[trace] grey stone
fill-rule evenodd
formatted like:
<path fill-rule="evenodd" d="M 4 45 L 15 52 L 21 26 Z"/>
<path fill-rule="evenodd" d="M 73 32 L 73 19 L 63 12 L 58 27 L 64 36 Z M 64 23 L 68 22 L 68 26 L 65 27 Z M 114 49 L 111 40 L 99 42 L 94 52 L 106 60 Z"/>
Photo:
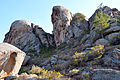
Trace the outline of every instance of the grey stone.
<path fill-rule="evenodd" d="M 7 76 L 9 77 L 5 77 L 4 80 L 18 80 L 16 76 Z"/>
<path fill-rule="evenodd" d="M 112 26 L 112 27 L 108 29 L 103 33 L 105 34 L 113 32 L 117 32 L 115 31 L 119 32 L 120 30 L 120 26 Z"/>
<path fill-rule="evenodd" d="M 31 57 L 26 55 L 22 65 L 26 65 L 26 64 L 29 60 L 30 58 Z"/>
<path fill-rule="evenodd" d="M 99 39 L 94 43 L 95 46 L 102 45 L 108 45 L 109 44 L 108 40 L 107 40 L 103 38 Z"/>
<path fill-rule="evenodd" d="M 114 45 L 119 44 L 120 40 L 120 33 L 118 32 L 114 33 L 112 33 L 106 36 L 105 39 L 107 39 L 111 45 Z"/>
<path fill-rule="evenodd" d="M 28 21 L 24 20 L 17 20 L 12 23 L 9 31 L 5 36 L 4 42 L 10 43 L 11 44 L 24 51 L 27 53 L 39 53 L 40 51 L 40 46 L 44 46 L 48 47 L 51 46 L 55 46 L 54 42 L 53 35 L 47 33 L 40 27 L 39 26 L 32 23 Z"/>
<path fill-rule="evenodd" d="M 94 69 L 93 72 L 92 76 L 93 75 L 92 77 L 91 75 L 92 79 L 93 80 L 119 80 L 120 78 L 120 71 L 115 70 L 111 69 Z"/>
<path fill-rule="evenodd" d="M 120 63 L 120 50 L 116 48 L 111 50 L 107 51 L 109 52 L 104 53 L 108 55 L 104 55 L 106 56 L 102 58 L 103 62 L 103 65 L 108 67 L 108 66 L 112 68 L 119 69 Z"/>
<path fill-rule="evenodd" d="M 52 56 L 50 60 L 51 62 L 51 64 L 53 64 L 57 63 L 57 58 L 56 58 Z"/>

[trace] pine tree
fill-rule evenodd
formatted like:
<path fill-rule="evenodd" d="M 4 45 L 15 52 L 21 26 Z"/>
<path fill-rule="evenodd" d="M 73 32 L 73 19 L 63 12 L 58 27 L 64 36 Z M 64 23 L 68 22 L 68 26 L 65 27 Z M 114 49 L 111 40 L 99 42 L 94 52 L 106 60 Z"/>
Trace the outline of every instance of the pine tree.
<path fill-rule="evenodd" d="M 109 27 L 109 23 L 108 23 L 110 19 L 109 18 L 108 19 L 109 15 L 105 14 L 104 15 L 101 9 L 100 10 L 97 15 L 97 12 L 96 14 L 93 21 L 95 28 L 96 28 L 101 31 L 101 30 L 106 28 Z"/>

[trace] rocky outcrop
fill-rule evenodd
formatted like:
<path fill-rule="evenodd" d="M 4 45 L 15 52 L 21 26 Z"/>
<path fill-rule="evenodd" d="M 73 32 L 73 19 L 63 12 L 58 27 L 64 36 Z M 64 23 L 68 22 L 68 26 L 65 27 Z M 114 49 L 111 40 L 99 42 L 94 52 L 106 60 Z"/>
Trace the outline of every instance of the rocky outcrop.
<path fill-rule="evenodd" d="M 115 21 L 118 19 L 120 19 L 120 11 L 116 8 L 111 8 L 107 6 L 103 6 L 105 7 L 98 8 L 94 13 L 89 19 L 90 27 L 92 29 L 94 27 L 93 22 L 95 15 L 98 14 L 98 13 L 101 9 L 104 15 L 105 14 L 109 15 L 109 17 L 107 17 L 111 20 L 109 22 L 111 26 L 115 26 L 120 25 L 120 24 Z"/>
<path fill-rule="evenodd" d="M 28 21 L 24 20 L 17 20 L 13 22 L 10 28 L 10 30 L 5 36 L 4 42 L 10 43 L 11 44 L 28 53 L 29 52 L 34 52 L 39 53 L 40 49 L 40 46 L 44 46 L 48 47 L 50 46 L 54 46 L 54 42 L 53 35 L 47 33 L 40 27 L 39 26 L 32 23 Z"/>
<path fill-rule="evenodd" d="M 107 66 L 108 68 L 108 66 L 114 69 L 120 69 L 120 49 L 116 48 L 114 49 L 109 50 L 105 53 L 105 57 L 102 58 L 103 62 L 103 66 Z"/>
<path fill-rule="evenodd" d="M 72 19 L 72 20 L 69 27 L 68 28 L 68 32 L 65 38 L 65 39 L 68 44 L 70 40 L 71 41 L 74 40 L 78 38 L 81 39 L 82 38 L 84 34 L 89 33 L 89 25 L 87 20 L 85 20 L 85 16 L 81 13 L 76 13 Z"/>
<path fill-rule="evenodd" d="M 64 42 L 65 42 L 65 38 L 67 33 L 68 33 L 68 29 L 67 29 L 70 25 L 70 23 L 72 19 L 73 16 L 71 12 L 62 6 L 54 6 L 52 11 L 51 20 L 53 24 L 53 29 L 54 39 L 57 46 Z"/>
<path fill-rule="evenodd" d="M 47 47 L 51 46 L 55 46 L 54 41 L 53 35 L 50 34 L 45 32 L 39 25 L 35 25 L 33 31 L 34 29 L 34 34 L 35 34 L 42 44 L 43 45 Z"/>
<path fill-rule="evenodd" d="M 40 54 L 30 57 L 31 56 L 26 56 L 21 71 L 27 71 L 31 68 L 31 64 L 34 64 L 46 69 L 54 71 L 54 70 L 62 72 L 65 77 L 71 79 L 80 80 L 84 79 L 89 80 L 118 80 L 120 77 L 119 78 L 120 71 L 119 73 L 120 67 L 120 15 L 120 11 L 117 10 L 119 9 L 114 8 L 106 7 L 108 6 L 101 7 L 95 11 L 95 13 L 90 17 L 88 21 L 86 20 L 84 15 L 80 13 L 77 13 L 73 15 L 70 11 L 66 9 L 62 6 L 54 6 L 51 18 L 53 25 L 53 35 L 50 34 L 45 32 L 39 25 L 36 25 L 28 21 L 22 20 L 18 20 L 12 23 L 10 30 L 6 35 L 4 42 L 7 42 L 14 45 L 24 51 L 28 53 L 40 53 L 40 49 L 42 53 L 46 53 L 48 54 Z M 108 14 L 107 17 L 103 15 L 102 15 L 103 21 L 101 20 L 101 24 L 108 23 L 110 25 L 106 27 L 106 25 L 102 26 L 98 24 L 99 26 L 95 25 L 95 22 L 93 22 L 95 16 L 101 9 L 101 15 L 103 11 L 103 14 Z M 16 64 L 11 62 L 15 60 L 14 56 L 17 54 L 13 52 L 7 56 L 11 57 L 10 58 L 7 62 L 12 63 L 13 65 Z M 6 64 L 2 64 L 7 60 L 3 60 L 6 59 L 4 57 L 0 59 L 1 63 L 0 66 L 4 65 L 8 65 Z M 35 77 L 31 77 L 30 74 L 25 74 L 28 78 L 33 78 L 33 80 L 34 80 Z M 51 47 L 49 46 L 53 46 L 56 45 L 57 47 L 53 49 L 48 49 Z M 5 79 L 9 79 L 17 77 L 15 76 L 10 76 Z M 36 76 L 38 77 L 41 72 L 37 71 Z M 106 20 L 108 22 L 104 22 L 104 21 L 106 18 L 110 20 Z M 0 56 L 4 56 L 2 51 Z M 9 71 L 8 73 L 10 72 L 9 70 L 5 70 L 6 72 Z M 29 60 L 28 64 L 26 64 L 28 60 Z M 6 53 L 6 51 L 3 52 Z M 3 70 L 3 68 L 0 69 Z M 11 67 L 10 70 L 12 69 Z"/>
<path fill-rule="evenodd" d="M 19 68 L 20 69 L 23 62 L 26 54 L 24 52 L 17 48 L 7 43 L 0 43 L 0 78 L 3 77 L 10 75 L 15 75 L 19 72 Z"/>
<path fill-rule="evenodd" d="M 83 14 L 79 13 L 77 13 L 73 16 L 71 12 L 63 7 L 64 6 L 54 6 L 53 9 L 51 17 L 53 25 L 53 29 L 54 39 L 57 46 L 61 44 L 62 43 L 66 42 L 68 43 L 71 39 L 75 39 L 76 38 L 81 37 L 81 34 L 82 36 L 85 32 L 86 31 L 88 30 L 88 23 L 86 19 L 85 21 L 85 16 Z"/>

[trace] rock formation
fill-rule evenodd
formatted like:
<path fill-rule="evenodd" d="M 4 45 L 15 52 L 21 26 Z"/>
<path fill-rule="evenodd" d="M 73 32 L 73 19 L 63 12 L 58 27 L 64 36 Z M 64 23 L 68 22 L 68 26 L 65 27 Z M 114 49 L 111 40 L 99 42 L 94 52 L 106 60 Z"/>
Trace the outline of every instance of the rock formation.
<path fill-rule="evenodd" d="M 53 35 L 50 34 L 45 32 L 42 28 L 37 25 L 34 24 L 26 20 L 17 20 L 13 22 L 10 28 L 10 30 L 5 36 L 4 42 L 7 42 L 13 45 L 26 52 L 34 52 L 39 53 L 40 51 L 40 46 L 44 46 L 48 47 L 50 46 L 54 46 L 54 42 Z"/>
<path fill-rule="evenodd" d="M 92 16 L 87 20 L 86 20 L 84 15 L 81 13 L 77 13 L 73 15 L 71 12 L 62 6 L 54 6 L 52 11 L 51 20 L 53 24 L 53 34 L 46 33 L 42 28 L 28 21 L 24 20 L 18 20 L 12 23 L 10 30 L 6 35 L 4 41 L 14 45 L 15 46 L 28 53 L 31 52 L 37 53 L 39 54 L 31 57 L 31 58 L 27 56 L 23 64 L 24 65 L 21 70 L 25 71 L 30 70 L 32 64 L 39 65 L 36 68 L 35 65 L 33 69 L 34 75 L 36 72 L 35 78 L 42 79 L 51 79 L 47 77 L 46 76 L 45 78 L 46 72 L 44 76 L 44 72 L 50 70 L 54 71 L 54 70 L 62 72 L 64 76 L 63 75 L 62 79 L 66 78 L 67 79 L 84 80 L 82 79 L 89 80 L 118 80 L 120 77 L 120 24 L 120 12 L 119 10 L 115 8 L 111 8 L 107 6 L 102 7 L 98 8 Z M 7 56 L 11 57 L 6 61 L 11 65 L 15 65 L 15 55 L 17 59 L 17 54 L 18 52 L 13 51 Z M 3 70 L 9 74 L 13 69 L 13 67 L 6 69 L 9 66 L 5 66 L 3 69 L 2 65 L 7 65 L 9 64 L 4 64 L 4 58 L 1 58 L 0 61 L 3 61 L 0 65 L 1 66 L 1 70 Z M 1 47 L 0 50 L 4 52 L 0 52 L 0 56 L 4 56 L 6 52 Z M 30 63 L 26 66 L 25 64 L 29 58 L 30 58 Z M 44 78 L 38 77 L 41 76 L 41 71 L 44 70 L 43 74 Z M 10 79 L 15 77 L 17 80 L 17 76 L 11 76 L 6 78 Z M 54 45 L 58 46 L 53 49 L 49 49 L 51 45 L 52 46 L 56 46 Z M 46 54 L 40 54 L 39 55 L 40 51 L 44 53 Z M 23 74 L 30 77 L 30 74 Z M 95 22 L 95 19 L 98 20 L 99 21 Z M 97 15 L 97 19 L 95 18 L 96 14 Z M 15 75 L 18 71 L 18 69 L 15 73 Z M 38 67 L 39 66 L 43 67 L 42 68 Z M 102 15 L 100 15 L 100 11 Z M 98 24 L 96 23 L 99 22 Z M 107 25 L 102 25 L 105 24 Z M 23 61 L 22 59 L 21 62 Z"/>
<path fill-rule="evenodd" d="M 7 75 L 11 76 L 9 75 L 14 75 L 18 74 L 19 70 L 20 69 L 23 62 L 26 54 L 24 52 L 17 48 L 7 43 L 0 43 L 0 78 L 3 77 L 7 76 Z"/>
<path fill-rule="evenodd" d="M 54 6 L 52 11 L 51 20 L 53 24 L 53 29 L 54 39 L 57 46 L 64 42 L 65 42 L 66 33 L 67 35 L 68 33 L 68 29 L 67 29 L 70 25 L 70 23 L 72 19 L 73 16 L 71 12 L 62 6 Z"/>
<path fill-rule="evenodd" d="M 65 42 L 67 42 L 67 43 L 72 39 L 74 39 L 82 36 L 85 32 L 86 31 L 90 28 L 88 28 L 88 23 L 85 19 L 85 16 L 83 14 L 79 13 L 76 13 L 73 17 L 73 14 L 68 10 L 62 6 L 54 6 L 52 12 L 51 18 L 53 25 L 53 29 L 54 39 L 57 46 Z"/>
<path fill-rule="evenodd" d="M 81 13 L 76 13 L 73 17 L 69 27 L 68 28 L 68 32 L 65 39 L 68 44 L 69 44 L 69 41 L 76 40 L 77 38 L 81 39 L 85 33 L 87 33 L 88 30 L 89 32 L 89 26 L 88 22 L 85 18 L 85 16 Z"/>

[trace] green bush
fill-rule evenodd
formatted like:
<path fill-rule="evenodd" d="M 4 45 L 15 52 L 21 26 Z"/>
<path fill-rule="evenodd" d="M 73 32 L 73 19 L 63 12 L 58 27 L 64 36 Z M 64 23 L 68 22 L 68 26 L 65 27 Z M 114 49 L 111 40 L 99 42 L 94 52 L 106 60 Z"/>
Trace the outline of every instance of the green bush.
<path fill-rule="evenodd" d="M 80 22 L 85 19 L 85 16 L 81 13 L 76 13 L 75 16 L 75 22 L 79 23 Z"/>
<path fill-rule="evenodd" d="M 30 49 L 26 52 L 31 53 L 35 53 L 36 51 L 37 50 Z"/>
<path fill-rule="evenodd" d="M 52 46 L 49 47 L 43 46 L 41 47 L 40 48 L 40 56 L 41 58 L 45 58 L 49 57 L 54 54 L 54 49 L 56 49 Z"/>
<path fill-rule="evenodd" d="M 120 23 L 120 19 L 117 19 L 117 22 Z"/>
<path fill-rule="evenodd" d="M 108 19 L 109 15 L 105 14 L 104 15 L 101 9 L 98 11 L 98 15 L 96 12 L 96 14 L 93 21 L 95 28 L 96 28 L 101 31 L 101 30 L 106 28 L 109 27 L 110 24 L 108 23 L 110 19 L 109 18 Z"/>
<path fill-rule="evenodd" d="M 103 55 L 104 47 L 104 45 L 98 45 L 100 46 L 95 46 L 91 48 L 92 49 L 87 52 L 85 52 L 77 53 L 77 52 L 72 56 L 75 64 L 79 64 L 77 63 L 81 62 L 79 63 L 83 64 L 88 61 L 92 60 L 96 60 L 100 59 Z"/>

